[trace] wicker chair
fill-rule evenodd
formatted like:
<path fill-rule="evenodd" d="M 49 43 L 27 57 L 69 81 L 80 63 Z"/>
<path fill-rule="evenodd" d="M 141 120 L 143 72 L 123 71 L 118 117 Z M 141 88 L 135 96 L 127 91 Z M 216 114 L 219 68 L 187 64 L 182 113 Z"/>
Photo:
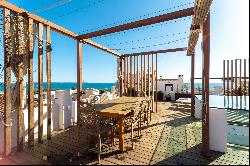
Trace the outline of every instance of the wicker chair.
<path fill-rule="evenodd" d="M 134 108 L 129 108 L 132 109 L 132 113 L 129 118 L 130 118 L 131 133 L 131 137 L 132 149 L 134 149 L 134 139 L 133 141 L 134 133 L 134 127 L 137 123 L 138 129 L 137 127 L 138 131 L 138 136 L 141 136 L 141 130 L 142 114 L 142 101 L 138 101 L 135 106 Z"/>
<path fill-rule="evenodd" d="M 93 136 L 97 136 L 98 138 L 98 163 L 100 163 L 101 151 L 102 143 L 101 139 L 101 135 L 107 134 L 107 133 L 111 132 L 112 138 L 113 138 L 112 128 L 112 124 L 108 123 L 111 121 L 104 120 L 96 114 L 96 112 L 93 106 L 94 105 L 87 102 L 83 102 L 80 104 L 79 119 L 77 123 L 78 135 L 78 142 L 80 138 L 80 132 L 84 132 L 83 133 L 93 137 Z M 78 155 L 79 157 L 79 152 Z"/>
<path fill-rule="evenodd" d="M 103 93 L 100 98 L 100 103 L 101 103 L 105 102 L 109 100 L 107 93 Z"/>
<path fill-rule="evenodd" d="M 134 141 L 133 139 L 134 135 L 134 129 L 135 125 L 137 125 L 138 133 L 139 138 L 141 135 L 141 125 L 142 115 L 141 117 L 142 109 L 141 105 L 142 103 L 140 99 L 138 100 L 140 101 L 137 101 L 135 106 L 130 108 L 126 108 L 125 110 L 130 110 L 131 112 L 125 119 L 125 125 L 126 123 L 125 131 L 130 131 L 131 135 L 132 149 L 134 149 L 134 143 L 133 145 Z"/>
<path fill-rule="evenodd" d="M 137 97 L 147 97 L 146 93 L 143 91 L 139 91 L 137 95 Z"/>
<path fill-rule="evenodd" d="M 143 103 L 142 106 L 144 118 L 143 117 L 143 122 L 146 122 L 147 124 L 148 125 L 152 118 L 152 99 L 151 97 L 147 97 L 144 101 L 143 99 Z"/>
<path fill-rule="evenodd" d="M 92 104 L 96 104 L 98 101 L 98 97 L 95 95 L 90 95 L 88 99 L 88 102 Z"/>

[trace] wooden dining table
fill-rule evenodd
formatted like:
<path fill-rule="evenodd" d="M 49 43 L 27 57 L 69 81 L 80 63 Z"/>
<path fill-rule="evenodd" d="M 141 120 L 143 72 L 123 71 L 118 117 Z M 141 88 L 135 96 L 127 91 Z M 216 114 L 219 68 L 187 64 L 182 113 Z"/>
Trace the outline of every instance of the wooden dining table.
<path fill-rule="evenodd" d="M 114 137 L 119 139 L 119 150 L 123 152 L 124 152 L 125 148 L 124 147 L 124 128 L 125 124 L 124 123 L 125 117 L 129 115 L 131 113 L 132 109 L 125 109 L 128 108 L 133 108 L 138 100 L 139 100 L 139 97 L 122 97 L 117 99 L 116 99 L 104 102 L 105 103 L 96 104 L 95 107 L 96 112 L 97 110 L 97 115 L 111 118 L 115 118 L 118 119 L 119 133 L 119 135 L 117 136 Z"/>

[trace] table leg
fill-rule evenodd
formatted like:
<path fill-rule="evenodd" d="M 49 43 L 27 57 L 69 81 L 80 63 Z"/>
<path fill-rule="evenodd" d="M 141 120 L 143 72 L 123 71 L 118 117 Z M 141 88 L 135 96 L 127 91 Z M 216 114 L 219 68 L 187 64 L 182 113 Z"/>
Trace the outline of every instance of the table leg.
<path fill-rule="evenodd" d="M 119 118 L 119 150 L 123 152 L 124 152 L 124 118 Z"/>

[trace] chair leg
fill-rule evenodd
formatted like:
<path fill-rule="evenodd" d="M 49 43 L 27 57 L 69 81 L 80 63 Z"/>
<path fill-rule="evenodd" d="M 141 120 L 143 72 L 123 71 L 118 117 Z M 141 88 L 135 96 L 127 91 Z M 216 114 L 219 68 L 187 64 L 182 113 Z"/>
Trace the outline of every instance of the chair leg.
<path fill-rule="evenodd" d="M 151 121 L 151 112 L 152 114 L 150 107 L 149 109 L 149 115 L 148 120 L 150 124 Z"/>
<path fill-rule="evenodd" d="M 134 149 L 134 145 L 133 134 L 133 129 L 134 131 L 133 126 L 133 122 L 132 120 L 131 127 L 131 137 L 132 149 Z"/>
<path fill-rule="evenodd" d="M 141 132 L 142 121 L 141 114 L 139 114 L 139 120 L 138 125 L 139 123 L 138 129 L 139 133 L 139 137 L 142 135 Z"/>
<path fill-rule="evenodd" d="M 147 127 L 149 124 L 149 110 L 150 112 L 149 108 L 146 113 L 147 115 L 147 120 L 146 118 L 147 123 Z"/>
<path fill-rule="evenodd" d="M 149 109 L 150 111 L 150 123 L 152 119 L 153 106 Z"/>
<path fill-rule="evenodd" d="M 140 119 L 137 123 L 138 136 L 140 136 L 140 130 L 139 132 L 140 128 L 140 123 L 139 125 Z"/>
<path fill-rule="evenodd" d="M 115 124 L 113 122 L 112 129 L 112 134 L 111 132 L 112 136 L 112 137 L 111 143 L 112 149 L 115 143 L 115 137 L 114 139 L 115 131 Z"/>
<path fill-rule="evenodd" d="M 80 133 L 78 126 L 77 127 L 77 140 L 78 138 L 77 144 L 78 148 L 77 157 L 80 157 L 80 135 L 79 131 Z M 78 124 L 77 123 L 77 125 L 78 125 Z"/>
<path fill-rule="evenodd" d="M 101 140 L 101 136 L 99 132 L 98 137 L 98 164 L 102 163 L 100 162 L 101 158 L 101 145 L 102 147 Z"/>

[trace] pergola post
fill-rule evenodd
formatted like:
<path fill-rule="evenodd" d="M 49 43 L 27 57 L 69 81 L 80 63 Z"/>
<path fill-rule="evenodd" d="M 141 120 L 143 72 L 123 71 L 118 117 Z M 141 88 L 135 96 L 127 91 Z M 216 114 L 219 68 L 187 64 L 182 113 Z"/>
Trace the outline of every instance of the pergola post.
<path fill-rule="evenodd" d="M 137 82 L 136 80 L 137 84 L 137 96 L 139 92 L 139 56 L 136 56 L 137 60 Z"/>
<path fill-rule="evenodd" d="M 238 73 L 237 69 L 238 63 L 237 64 L 237 59 L 235 59 L 235 95 L 237 95 L 238 83 L 238 78 L 237 71 Z"/>
<path fill-rule="evenodd" d="M 154 107 L 155 109 L 154 102 L 155 104 L 154 99 L 154 87 L 155 77 L 154 62 L 154 56 L 152 53 L 152 84 L 151 82 L 152 90 L 152 112 L 155 112 L 154 109 L 155 111 Z"/>
<path fill-rule="evenodd" d="M 146 85 L 146 55 L 144 55 L 144 89 L 145 95 L 147 90 Z"/>
<path fill-rule="evenodd" d="M 29 45 L 29 51 L 28 68 L 28 144 L 29 146 L 33 146 L 34 144 L 34 88 L 33 71 L 33 61 L 34 43 L 34 39 L 33 32 L 34 34 L 33 23 L 33 19 L 29 18 L 29 41 L 28 39 Z"/>
<path fill-rule="evenodd" d="M 158 111 L 158 54 L 156 54 L 156 78 L 155 76 L 156 82 L 156 114 Z"/>
<path fill-rule="evenodd" d="M 126 74 L 127 72 L 126 77 L 126 96 L 129 96 L 129 62 L 128 64 L 129 59 L 127 56 L 126 62 L 127 70 Z"/>
<path fill-rule="evenodd" d="M 19 68 L 18 73 L 18 97 L 17 104 L 18 102 L 17 111 L 17 151 L 19 152 L 23 150 L 24 134 L 24 119 L 22 103 L 23 99 L 23 86 L 22 88 L 23 82 L 22 78 L 23 74 L 23 68 Z"/>
<path fill-rule="evenodd" d="M 195 51 L 191 56 L 191 81 L 190 79 L 191 85 L 191 116 L 194 117 L 195 109 L 195 102 L 194 85 L 195 69 Z"/>
<path fill-rule="evenodd" d="M 50 28 L 51 30 L 50 26 L 47 26 L 46 29 L 46 64 L 47 86 L 47 139 L 51 139 L 51 105 L 52 107 L 51 98 L 51 45 Z"/>
<path fill-rule="evenodd" d="M 227 96 L 229 96 L 229 60 L 227 60 Z"/>
<path fill-rule="evenodd" d="M 240 83 L 239 87 L 241 92 L 242 92 L 242 87 L 241 83 L 242 77 L 242 59 L 239 60 L 240 62 L 239 68 L 240 66 L 239 73 L 240 71 L 239 75 L 240 73 L 239 78 L 240 76 L 239 81 L 240 79 L 239 85 Z M 239 95 L 242 96 L 242 93 Z"/>
<path fill-rule="evenodd" d="M 130 79 L 129 83 L 130 81 L 129 86 L 129 96 L 132 97 L 132 91 L 133 85 L 132 72 L 133 72 L 132 65 L 132 59 L 133 61 L 132 57 L 131 55 L 129 59 L 131 60 L 129 60 L 130 64 L 129 63 L 130 71 Z"/>
<path fill-rule="evenodd" d="M 123 95 L 123 77 L 124 79 L 123 74 L 123 58 L 119 58 L 118 60 L 119 70 L 118 71 L 119 73 L 118 78 L 119 76 L 118 82 L 119 80 L 119 94 L 121 98 Z"/>
<path fill-rule="evenodd" d="M 39 101 L 38 108 L 38 142 L 41 143 L 42 143 L 43 129 L 43 89 L 42 85 L 43 81 L 43 25 L 42 23 L 38 23 L 38 103 Z"/>
<path fill-rule="evenodd" d="M 123 95 L 126 96 L 126 86 L 127 88 L 126 79 L 126 69 L 127 69 L 126 65 L 126 61 L 127 61 L 125 57 L 123 63 L 124 63 L 123 76 L 123 82 L 124 80 L 123 87 L 124 85 L 123 91 Z"/>
<path fill-rule="evenodd" d="M 7 156 L 11 153 L 11 123 L 12 119 L 11 110 L 11 90 L 10 86 L 11 82 L 11 65 L 10 60 L 11 56 L 10 47 L 10 43 L 9 43 L 11 38 L 10 27 L 10 20 L 9 18 L 10 12 L 11 11 L 5 8 L 3 10 L 3 18 L 4 24 L 3 22 L 4 33 L 3 38 L 4 36 L 4 124 L 5 122 L 4 127 L 4 155 Z"/>
<path fill-rule="evenodd" d="M 80 117 L 79 113 L 80 109 L 80 103 L 82 99 L 82 45 L 81 41 L 77 41 L 77 122 L 79 122 Z"/>
<path fill-rule="evenodd" d="M 136 94 L 136 57 L 132 58 L 134 59 L 134 68 L 133 72 L 134 70 L 133 75 L 134 73 L 133 78 L 133 86 L 134 90 L 133 93 L 134 91 L 133 95 L 135 98 Z"/>
<path fill-rule="evenodd" d="M 231 95 L 233 95 L 233 88 L 234 82 L 233 69 L 233 60 L 231 60 Z"/>
<path fill-rule="evenodd" d="M 147 77 L 148 83 L 147 81 L 148 87 L 148 96 L 150 97 L 151 96 L 150 91 L 150 54 L 148 54 L 148 79 Z"/>
<path fill-rule="evenodd" d="M 226 95 L 226 91 L 225 80 L 225 60 L 223 60 L 223 87 L 224 95 Z"/>
<path fill-rule="evenodd" d="M 246 59 L 244 59 L 244 95 L 248 94 L 247 93 L 246 82 Z"/>
<path fill-rule="evenodd" d="M 141 71 L 140 76 L 141 74 L 140 78 L 141 76 L 140 81 L 140 88 L 141 86 L 140 91 L 143 91 L 143 57 L 141 54 Z"/>
<path fill-rule="evenodd" d="M 204 89 L 203 87 L 204 92 L 202 116 L 202 151 L 204 155 L 207 155 L 208 154 L 210 149 L 209 148 L 209 85 L 210 65 L 210 13 L 208 13 L 206 20 L 203 24 L 202 39 L 203 45 L 202 43 L 203 55 L 203 78 L 202 76 L 203 81 Z"/>

